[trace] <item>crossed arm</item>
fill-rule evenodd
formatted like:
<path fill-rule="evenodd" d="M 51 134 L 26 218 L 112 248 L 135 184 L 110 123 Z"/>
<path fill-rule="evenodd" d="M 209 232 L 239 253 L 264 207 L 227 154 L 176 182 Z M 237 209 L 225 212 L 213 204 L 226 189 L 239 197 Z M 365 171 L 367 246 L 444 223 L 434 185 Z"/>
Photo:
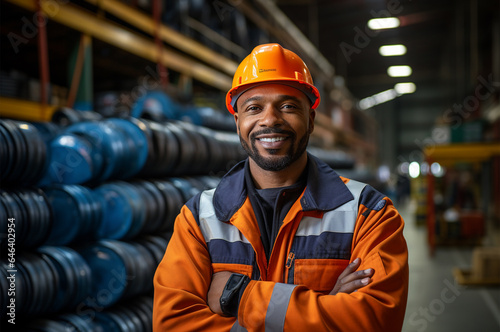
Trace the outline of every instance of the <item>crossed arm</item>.
<path fill-rule="evenodd" d="M 311 290 L 302 285 L 283 284 L 270 281 L 250 281 L 239 302 L 238 323 L 249 330 L 264 330 L 264 325 L 269 317 L 286 315 L 284 322 L 285 328 L 299 330 L 307 329 L 324 330 L 344 330 L 401 331 L 406 303 L 408 276 L 407 253 L 406 244 L 402 235 L 403 222 L 395 210 L 386 206 L 384 210 L 371 212 L 366 218 L 364 225 L 354 233 L 352 256 L 361 258 L 354 261 L 344 269 L 329 295 Z M 153 313 L 154 331 L 214 330 L 218 331 L 229 330 L 235 322 L 235 318 L 221 315 L 219 300 L 223 289 L 231 273 L 227 272 L 213 273 L 210 257 L 207 251 L 203 236 L 189 210 L 184 208 L 175 225 L 175 230 L 166 253 L 155 274 L 155 297 Z M 283 291 L 288 292 L 293 287 L 287 298 L 273 296 Z"/>
<path fill-rule="evenodd" d="M 360 266 L 361 260 L 357 258 L 348 265 L 344 271 L 340 274 L 334 287 L 330 292 L 329 295 L 335 295 L 338 293 L 344 293 L 349 294 L 369 284 L 371 280 L 371 277 L 374 273 L 374 269 L 371 268 L 357 271 L 358 267 Z M 223 315 L 220 305 L 220 301 L 219 300 L 222 294 L 225 285 L 233 272 L 224 271 L 213 274 L 211 284 L 208 292 L 207 301 L 210 308 L 215 314 Z"/>

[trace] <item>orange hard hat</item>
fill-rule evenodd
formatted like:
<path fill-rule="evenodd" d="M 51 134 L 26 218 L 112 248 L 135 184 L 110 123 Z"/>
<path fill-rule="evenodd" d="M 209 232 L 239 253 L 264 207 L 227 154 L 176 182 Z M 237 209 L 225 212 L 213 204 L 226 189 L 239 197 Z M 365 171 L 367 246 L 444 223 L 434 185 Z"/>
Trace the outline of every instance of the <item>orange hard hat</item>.
<path fill-rule="evenodd" d="M 320 100 L 320 95 L 318 89 L 313 85 L 313 81 L 309 70 L 303 60 L 290 50 L 285 49 L 280 45 L 275 43 L 273 44 L 265 44 L 255 47 L 251 53 L 241 62 L 237 69 L 233 78 L 232 88 L 228 92 L 226 96 L 226 105 L 229 111 L 234 115 L 236 102 L 240 95 L 249 89 L 259 85 L 270 83 L 277 83 L 291 86 L 300 90 L 310 99 L 312 110 L 318 107 Z"/>

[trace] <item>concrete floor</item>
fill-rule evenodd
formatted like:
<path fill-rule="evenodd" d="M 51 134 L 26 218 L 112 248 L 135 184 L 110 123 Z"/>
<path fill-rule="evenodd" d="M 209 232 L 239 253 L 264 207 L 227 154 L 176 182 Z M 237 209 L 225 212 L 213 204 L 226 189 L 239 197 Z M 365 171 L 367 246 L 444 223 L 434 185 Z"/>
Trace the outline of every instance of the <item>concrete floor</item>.
<path fill-rule="evenodd" d="M 409 249 L 409 260 L 410 272 L 409 295 L 403 331 L 408 332 L 445 332 L 449 331 L 458 332 L 465 331 L 490 332 L 500 332 L 500 287 L 483 287 L 461 286 L 456 283 L 452 273 L 454 267 L 471 268 L 472 247 L 437 247 L 434 257 L 430 257 L 427 243 L 425 226 L 416 226 L 412 205 L 407 205 L 398 209 L 406 221 L 405 235 Z"/>

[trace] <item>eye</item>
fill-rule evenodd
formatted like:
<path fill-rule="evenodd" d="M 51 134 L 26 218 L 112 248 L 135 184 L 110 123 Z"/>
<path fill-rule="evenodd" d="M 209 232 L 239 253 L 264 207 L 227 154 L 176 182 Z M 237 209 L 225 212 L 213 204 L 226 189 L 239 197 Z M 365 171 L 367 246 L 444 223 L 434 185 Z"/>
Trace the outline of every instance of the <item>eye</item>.
<path fill-rule="evenodd" d="M 261 109 L 262 108 L 256 105 L 249 105 L 249 106 L 245 108 L 245 112 L 254 113 L 259 112 Z"/>
<path fill-rule="evenodd" d="M 287 111 L 294 111 L 298 109 L 298 108 L 295 104 L 287 103 L 286 103 L 281 106 L 281 108 L 282 110 Z"/>

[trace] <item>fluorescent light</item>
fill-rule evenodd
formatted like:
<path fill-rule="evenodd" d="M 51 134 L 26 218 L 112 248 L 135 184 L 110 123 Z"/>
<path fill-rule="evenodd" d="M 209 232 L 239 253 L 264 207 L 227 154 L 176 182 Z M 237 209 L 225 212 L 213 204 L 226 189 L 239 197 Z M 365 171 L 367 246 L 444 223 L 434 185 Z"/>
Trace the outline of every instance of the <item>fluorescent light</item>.
<path fill-rule="evenodd" d="M 410 163 L 409 168 L 409 175 L 413 178 L 417 178 L 420 174 L 420 167 L 419 163 L 414 161 L 415 162 Z"/>
<path fill-rule="evenodd" d="M 416 89 L 415 83 L 410 82 L 403 83 L 399 83 L 395 85 L 393 89 L 389 89 L 373 95 L 360 100 L 358 105 L 361 110 L 365 110 L 370 108 L 374 106 L 394 99 L 404 94 L 413 93 Z"/>
<path fill-rule="evenodd" d="M 385 45 L 380 47 L 379 49 L 379 53 L 383 56 L 397 56 L 405 54 L 407 49 L 404 45 L 400 44 L 396 44 L 394 45 Z"/>
<path fill-rule="evenodd" d="M 391 100 L 397 97 L 397 93 L 395 93 L 394 89 L 390 89 L 379 93 L 372 96 L 378 104 Z"/>
<path fill-rule="evenodd" d="M 359 101 L 359 106 L 361 110 L 365 110 L 370 108 L 376 105 L 376 104 L 375 100 L 371 97 L 367 97 Z"/>
<path fill-rule="evenodd" d="M 373 30 L 387 29 L 391 28 L 395 28 L 399 26 L 400 22 L 398 18 L 394 17 L 390 17 L 386 18 L 375 18 L 368 21 L 368 27 Z"/>
<path fill-rule="evenodd" d="M 403 83 L 397 83 L 394 87 L 397 93 L 402 94 L 407 94 L 415 92 L 416 88 L 415 84 L 412 82 L 407 82 Z"/>
<path fill-rule="evenodd" d="M 400 65 L 402 66 L 390 66 L 387 70 L 388 75 L 392 77 L 403 77 L 410 76 L 412 72 L 412 70 L 410 66 L 404 65 Z"/>
<path fill-rule="evenodd" d="M 374 106 L 391 100 L 397 97 L 398 97 L 398 93 L 393 89 L 389 89 L 387 90 L 386 90 L 371 96 L 363 99 L 359 101 L 359 105 L 360 109 L 364 110 L 370 108 Z"/>

